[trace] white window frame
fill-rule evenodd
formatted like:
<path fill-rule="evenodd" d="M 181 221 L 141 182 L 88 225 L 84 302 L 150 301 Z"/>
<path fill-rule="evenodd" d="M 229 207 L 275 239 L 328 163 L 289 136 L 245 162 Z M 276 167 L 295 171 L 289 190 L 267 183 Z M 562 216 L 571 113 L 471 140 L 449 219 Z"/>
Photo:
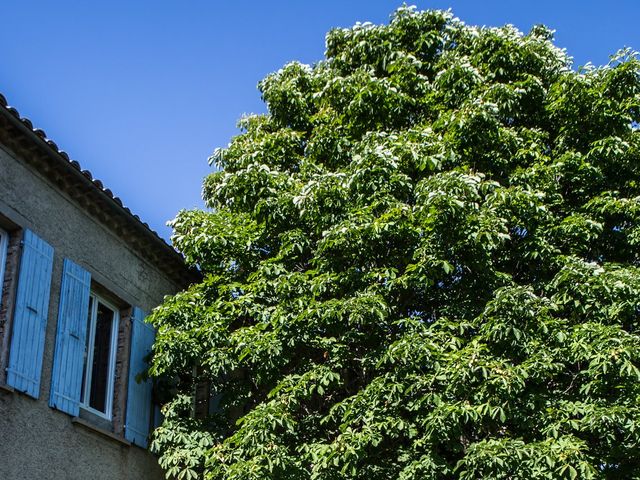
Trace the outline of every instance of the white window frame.
<path fill-rule="evenodd" d="M 0 228 L 0 305 L 2 304 L 3 284 L 4 284 L 5 268 L 7 254 L 8 244 L 8 233 L 4 230 Z"/>
<path fill-rule="evenodd" d="M 90 297 L 92 298 L 91 307 L 91 312 L 87 313 L 91 315 L 87 333 L 89 347 L 85 359 L 85 373 L 82 384 L 83 394 L 83 400 L 79 406 L 85 410 L 93 414 L 110 421 L 112 418 L 112 414 L 115 376 L 115 370 L 117 347 L 117 342 L 119 323 L 119 309 L 109 302 L 91 291 Z M 107 380 L 105 413 L 95 409 L 90 406 L 90 394 L 92 369 L 94 349 L 98 302 L 99 302 L 114 312 L 111 335 L 111 346 L 109 354 L 109 363 Z"/>

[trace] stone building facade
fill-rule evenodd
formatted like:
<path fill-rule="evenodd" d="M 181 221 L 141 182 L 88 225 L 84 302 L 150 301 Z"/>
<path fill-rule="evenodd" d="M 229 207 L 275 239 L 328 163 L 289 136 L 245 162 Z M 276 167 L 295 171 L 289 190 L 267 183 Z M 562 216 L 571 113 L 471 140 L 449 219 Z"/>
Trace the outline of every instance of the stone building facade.
<path fill-rule="evenodd" d="M 197 278 L 195 273 L 187 269 L 179 255 L 88 172 L 84 171 L 28 120 L 22 119 L 0 94 L 0 479 L 157 479 L 164 478 L 154 456 L 148 452 L 148 434 L 155 419 L 151 383 L 140 379 L 153 338 L 153 331 L 143 318 L 168 294 L 175 293 Z"/>

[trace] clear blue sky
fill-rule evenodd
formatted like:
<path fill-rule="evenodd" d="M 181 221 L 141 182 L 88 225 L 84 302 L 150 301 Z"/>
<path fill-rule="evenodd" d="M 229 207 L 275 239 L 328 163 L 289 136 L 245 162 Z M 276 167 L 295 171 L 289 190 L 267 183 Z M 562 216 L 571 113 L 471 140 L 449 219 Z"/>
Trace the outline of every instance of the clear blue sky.
<path fill-rule="evenodd" d="M 265 111 L 256 88 L 257 81 L 292 59 L 312 64 L 323 57 L 325 32 L 335 26 L 349 26 L 357 21 L 386 22 L 391 12 L 402 2 L 377 0 L 269 1 L 140 0 L 134 1 L 3 1 L 0 16 L 0 90 L 18 110 L 97 177 L 166 239 L 171 233 L 164 223 L 180 209 L 203 205 L 200 196 L 202 178 L 210 171 L 206 160 L 215 147 L 225 146 L 236 132 L 236 120 L 244 113 Z M 496 25 L 511 23 L 527 32 L 533 24 L 544 23 L 556 30 L 557 45 L 566 48 L 577 64 L 607 62 L 609 55 L 625 45 L 640 50 L 640 0 L 563 0 L 547 1 L 450 0 L 416 2 L 419 9 L 452 7 L 454 14 L 469 24 Z"/>

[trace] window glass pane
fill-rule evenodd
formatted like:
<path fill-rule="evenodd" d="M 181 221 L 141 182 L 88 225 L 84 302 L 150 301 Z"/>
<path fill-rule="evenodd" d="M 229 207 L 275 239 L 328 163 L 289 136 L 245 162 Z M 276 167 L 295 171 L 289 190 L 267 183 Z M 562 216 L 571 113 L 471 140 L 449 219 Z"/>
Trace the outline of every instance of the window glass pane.
<path fill-rule="evenodd" d="M 106 413 L 107 393 L 109 382 L 109 378 L 112 332 L 114 317 L 114 312 L 98 301 L 95 329 L 94 345 L 89 402 L 89 406 L 101 412 Z"/>
<path fill-rule="evenodd" d="M 83 404 L 85 403 L 85 387 L 87 380 L 87 363 L 89 352 L 90 339 L 91 331 L 91 323 L 93 311 L 93 303 L 94 299 L 92 295 L 89 298 L 89 304 L 87 321 L 86 334 L 84 355 L 83 366 L 83 372 L 82 376 L 83 380 L 83 387 L 81 390 L 80 403 Z"/>

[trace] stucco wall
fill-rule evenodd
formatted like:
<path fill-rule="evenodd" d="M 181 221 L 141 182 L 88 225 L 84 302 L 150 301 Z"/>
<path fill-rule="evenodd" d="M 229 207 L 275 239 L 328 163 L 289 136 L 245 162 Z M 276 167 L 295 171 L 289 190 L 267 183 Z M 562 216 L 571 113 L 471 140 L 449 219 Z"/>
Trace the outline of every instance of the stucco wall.
<path fill-rule="evenodd" d="M 0 214 L 21 227 L 30 229 L 53 246 L 55 250 L 54 265 L 39 400 L 34 400 L 19 393 L 0 390 L 0 479 L 154 479 L 163 477 L 153 456 L 138 447 L 125 445 L 72 422 L 71 417 L 47 406 L 49 392 L 63 259 L 69 258 L 89 271 L 93 280 L 120 300 L 121 305 L 138 306 L 148 311 L 161 302 L 164 295 L 177 291 L 178 287 L 157 268 L 146 261 L 113 233 L 38 173 L 17 159 L 10 151 L 0 145 Z"/>

